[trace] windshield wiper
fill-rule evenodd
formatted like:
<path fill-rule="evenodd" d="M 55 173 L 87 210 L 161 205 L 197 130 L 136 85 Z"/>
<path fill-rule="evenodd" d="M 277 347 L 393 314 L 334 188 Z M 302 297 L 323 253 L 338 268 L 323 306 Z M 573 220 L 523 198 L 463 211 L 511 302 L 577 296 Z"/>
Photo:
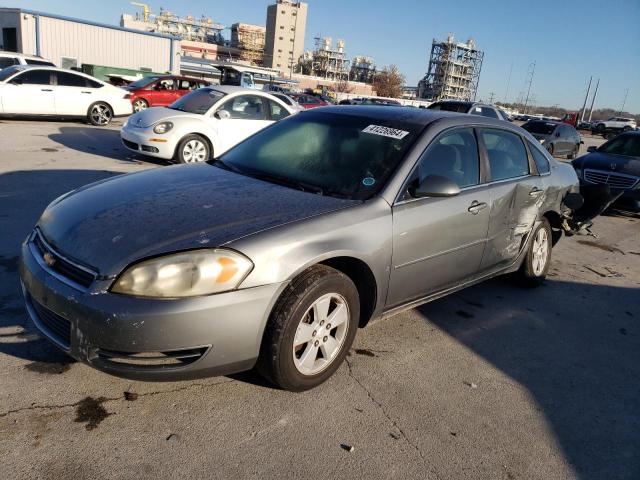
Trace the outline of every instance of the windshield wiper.
<path fill-rule="evenodd" d="M 265 181 L 300 190 L 306 192 L 315 193 L 320 195 L 324 195 L 324 189 L 319 186 L 300 181 L 286 178 L 262 172 L 243 172 L 252 177 Z"/>
<path fill-rule="evenodd" d="M 235 173 L 245 173 L 243 172 L 242 172 L 234 166 L 231 165 L 218 158 L 214 158 L 210 163 L 218 166 L 226 170 L 231 171 Z"/>

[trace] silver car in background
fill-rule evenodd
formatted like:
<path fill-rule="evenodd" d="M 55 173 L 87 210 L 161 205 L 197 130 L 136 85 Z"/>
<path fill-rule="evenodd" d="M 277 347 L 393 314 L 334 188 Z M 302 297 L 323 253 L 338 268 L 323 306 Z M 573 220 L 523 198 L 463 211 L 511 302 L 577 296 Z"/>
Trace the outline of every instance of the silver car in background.
<path fill-rule="evenodd" d="M 542 283 L 549 268 L 552 248 L 571 219 L 578 179 L 571 165 L 556 162 L 527 131 L 509 123 L 484 117 L 398 107 L 340 106 L 302 112 L 266 128 L 210 162 L 150 170 L 92 184 L 55 199 L 44 212 L 31 235 L 23 242 L 20 271 L 27 309 L 36 326 L 52 342 L 78 360 L 111 374 L 142 380 L 175 380 L 236 372 L 256 367 L 266 378 L 282 388 L 297 391 L 309 389 L 330 378 L 346 356 L 358 330 L 374 318 L 391 315 L 500 274 L 515 272 L 520 283 L 531 287 Z"/>

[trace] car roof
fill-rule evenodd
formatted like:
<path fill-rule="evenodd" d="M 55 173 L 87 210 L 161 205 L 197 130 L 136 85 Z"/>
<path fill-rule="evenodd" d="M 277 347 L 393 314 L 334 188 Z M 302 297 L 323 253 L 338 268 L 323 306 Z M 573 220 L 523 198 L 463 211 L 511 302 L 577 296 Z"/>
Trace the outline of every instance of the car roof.
<path fill-rule="evenodd" d="M 257 93 L 261 93 L 265 94 L 268 93 L 261 90 L 248 88 L 244 87 L 227 85 L 213 85 L 205 88 L 211 88 L 223 93 L 228 94 L 238 92 Z"/>
<path fill-rule="evenodd" d="M 40 56 L 20 53 L 17 52 L 0 50 L 0 56 L 5 57 L 5 56 L 18 57 L 26 59 L 40 60 L 45 61 L 49 61 Z"/>
<path fill-rule="evenodd" d="M 537 123 L 552 124 L 556 126 L 559 125 L 565 125 L 572 126 L 563 122 L 552 120 L 543 120 L 545 119 L 532 118 L 526 123 Z"/>

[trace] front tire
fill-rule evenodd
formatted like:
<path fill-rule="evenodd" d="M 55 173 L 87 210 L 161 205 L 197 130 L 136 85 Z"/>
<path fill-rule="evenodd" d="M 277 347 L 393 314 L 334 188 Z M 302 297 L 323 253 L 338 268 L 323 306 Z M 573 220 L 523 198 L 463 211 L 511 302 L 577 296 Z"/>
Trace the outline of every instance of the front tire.
<path fill-rule="evenodd" d="M 532 233 L 532 238 L 525 258 L 517 274 L 520 285 L 527 287 L 536 287 L 542 284 L 547 274 L 551 262 L 552 240 L 552 232 L 548 221 L 544 218 L 541 223 Z"/>
<path fill-rule="evenodd" d="M 106 103 L 102 102 L 96 102 L 90 106 L 88 112 L 87 116 L 89 123 L 95 126 L 106 126 L 110 123 L 113 118 L 113 111 L 111 107 Z"/>
<path fill-rule="evenodd" d="M 301 274 L 285 290 L 271 313 L 263 338 L 257 369 L 262 376 L 282 389 L 299 392 L 316 387 L 328 379 L 341 365 L 354 340 L 359 322 L 360 304 L 357 290 L 350 278 L 335 269 L 322 265 L 316 265 Z"/>
<path fill-rule="evenodd" d="M 208 142 L 201 135 L 192 134 L 185 137 L 180 141 L 176 149 L 175 158 L 181 163 L 196 163 L 205 161 L 210 159 L 211 155 L 211 151 Z"/>

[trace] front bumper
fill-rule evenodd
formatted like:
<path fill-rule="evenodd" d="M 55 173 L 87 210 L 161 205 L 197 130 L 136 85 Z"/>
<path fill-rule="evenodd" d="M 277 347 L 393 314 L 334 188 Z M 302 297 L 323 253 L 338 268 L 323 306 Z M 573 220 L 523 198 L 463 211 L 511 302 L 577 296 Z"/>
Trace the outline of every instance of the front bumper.
<path fill-rule="evenodd" d="M 44 264 L 35 245 L 28 240 L 22 244 L 20 274 L 27 311 L 38 330 L 48 339 L 74 358 L 104 372 L 131 379 L 154 381 L 171 381 L 227 374 L 247 370 L 253 367 L 258 357 L 263 331 L 271 309 L 286 284 L 274 284 L 209 296 L 175 300 L 138 298 L 110 293 L 106 289 L 111 280 L 97 280 L 86 290 L 72 286 Z"/>
<path fill-rule="evenodd" d="M 137 153 L 164 159 L 168 160 L 173 158 L 176 147 L 176 142 L 172 141 L 171 137 L 155 134 L 151 128 L 142 128 L 132 127 L 127 124 L 121 130 L 120 135 L 124 146 L 128 149 Z M 150 141 L 151 138 L 161 138 L 167 142 L 160 142 Z"/>

